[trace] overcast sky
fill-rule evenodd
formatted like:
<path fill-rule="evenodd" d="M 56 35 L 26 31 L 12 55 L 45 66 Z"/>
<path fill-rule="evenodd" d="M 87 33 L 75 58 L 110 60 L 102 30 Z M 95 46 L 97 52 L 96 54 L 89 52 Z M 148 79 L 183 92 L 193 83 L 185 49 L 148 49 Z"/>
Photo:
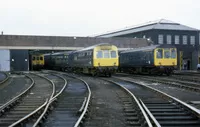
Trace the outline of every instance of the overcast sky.
<path fill-rule="evenodd" d="M 71 36 L 90 36 L 96 34 L 102 33 L 113 30 L 143 23 L 150 21 L 161 19 L 166 19 L 196 28 L 200 29 L 200 0 L 97 0 L 31 0 L 0 0 L 0 31 L 4 31 L 4 34 L 41 35 Z"/>

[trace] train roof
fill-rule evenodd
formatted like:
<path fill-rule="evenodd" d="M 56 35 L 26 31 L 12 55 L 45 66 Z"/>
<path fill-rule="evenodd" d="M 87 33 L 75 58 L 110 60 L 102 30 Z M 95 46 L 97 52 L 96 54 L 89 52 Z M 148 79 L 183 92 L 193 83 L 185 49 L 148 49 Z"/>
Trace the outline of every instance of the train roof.
<path fill-rule="evenodd" d="M 62 51 L 64 52 L 60 52 L 52 53 L 44 54 L 44 56 L 53 55 L 51 56 L 63 54 L 67 54 L 67 55 L 75 51 Z"/>
<path fill-rule="evenodd" d="M 99 43 L 101 44 L 97 44 L 89 47 L 84 48 L 80 50 L 74 51 L 74 53 L 88 50 L 93 49 L 98 46 L 108 45 L 108 46 L 113 44 L 105 43 Z"/>
<path fill-rule="evenodd" d="M 151 51 L 155 49 L 156 48 L 175 48 L 175 46 L 169 45 L 150 45 L 152 46 L 141 47 L 128 50 L 122 51 L 119 53 L 126 53 L 130 52 L 143 51 Z"/>

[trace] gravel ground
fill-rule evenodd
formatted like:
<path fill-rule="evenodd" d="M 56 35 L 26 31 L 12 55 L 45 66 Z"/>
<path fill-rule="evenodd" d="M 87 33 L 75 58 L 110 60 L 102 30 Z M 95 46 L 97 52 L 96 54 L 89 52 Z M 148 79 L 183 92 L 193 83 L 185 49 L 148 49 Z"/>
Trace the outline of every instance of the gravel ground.
<path fill-rule="evenodd" d="M 0 72 L 0 82 L 4 80 L 6 77 L 5 73 L 4 72 Z"/>
<path fill-rule="evenodd" d="M 0 105 L 4 104 L 6 102 L 12 98 L 19 94 L 24 90 L 30 86 L 31 82 L 32 81 L 28 78 L 22 75 L 11 75 L 11 78 L 6 82 L 0 85 Z"/>
<path fill-rule="evenodd" d="M 87 127 L 124 127 L 126 126 L 125 122 L 126 124 L 125 118 L 123 112 L 123 105 L 118 96 L 117 93 L 119 89 L 119 88 L 110 83 L 104 81 L 96 78 L 88 77 L 80 77 L 83 79 L 88 83 L 91 89 L 92 93 L 92 100 L 89 116 L 90 117 L 86 120 L 85 125 Z"/>

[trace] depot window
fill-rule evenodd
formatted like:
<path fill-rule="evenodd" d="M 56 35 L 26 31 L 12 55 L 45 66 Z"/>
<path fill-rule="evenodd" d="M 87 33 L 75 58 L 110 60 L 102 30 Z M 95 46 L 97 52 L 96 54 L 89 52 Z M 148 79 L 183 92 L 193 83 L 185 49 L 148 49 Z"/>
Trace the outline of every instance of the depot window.
<path fill-rule="evenodd" d="M 176 58 L 176 51 L 177 50 L 173 49 L 171 51 L 171 58 Z"/>
<path fill-rule="evenodd" d="M 116 58 L 117 54 L 116 56 L 116 51 L 111 51 L 111 58 Z"/>
<path fill-rule="evenodd" d="M 175 44 L 179 44 L 179 35 L 175 35 Z"/>
<path fill-rule="evenodd" d="M 103 56 L 103 55 L 102 51 L 97 51 L 97 53 L 96 57 L 98 58 L 102 58 Z"/>
<path fill-rule="evenodd" d="M 163 49 L 158 49 L 156 52 L 156 57 L 159 59 L 163 58 Z"/>
<path fill-rule="evenodd" d="M 167 35 L 167 44 L 171 44 L 172 40 L 172 39 L 171 35 Z"/>
<path fill-rule="evenodd" d="M 170 49 L 165 49 L 164 52 L 164 58 L 170 58 Z"/>
<path fill-rule="evenodd" d="M 163 44 L 163 36 L 164 35 L 160 34 L 158 36 L 158 42 L 159 44 Z"/>

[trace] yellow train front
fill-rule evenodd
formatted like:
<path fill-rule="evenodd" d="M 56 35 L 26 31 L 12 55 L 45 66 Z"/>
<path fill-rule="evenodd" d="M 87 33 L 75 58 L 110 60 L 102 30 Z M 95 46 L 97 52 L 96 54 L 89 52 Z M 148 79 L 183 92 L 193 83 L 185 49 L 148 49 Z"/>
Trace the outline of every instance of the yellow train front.
<path fill-rule="evenodd" d="M 165 74 L 170 75 L 176 67 L 177 65 L 177 51 L 175 47 L 170 45 L 152 45 L 154 46 L 149 46 L 141 48 L 133 49 L 125 51 L 120 52 L 120 65 L 119 70 L 126 72 L 137 73 L 160 74 L 159 75 Z"/>
<path fill-rule="evenodd" d="M 32 70 L 41 70 L 44 66 L 44 55 L 40 54 L 36 55 L 32 55 Z"/>
<path fill-rule="evenodd" d="M 119 62 L 118 59 L 118 50 L 116 46 L 110 44 L 106 44 L 105 43 L 96 45 L 86 48 L 82 49 L 83 50 L 76 51 L 70 54 L 69 57 L 70 64 L 69 64 L 73 71 L 78 71 L 84 73 L 92 74 L 93 76 L 98 75 L 103 75 L 110 76 L 114 73 L 115 73 L 118 67 Z"/>

